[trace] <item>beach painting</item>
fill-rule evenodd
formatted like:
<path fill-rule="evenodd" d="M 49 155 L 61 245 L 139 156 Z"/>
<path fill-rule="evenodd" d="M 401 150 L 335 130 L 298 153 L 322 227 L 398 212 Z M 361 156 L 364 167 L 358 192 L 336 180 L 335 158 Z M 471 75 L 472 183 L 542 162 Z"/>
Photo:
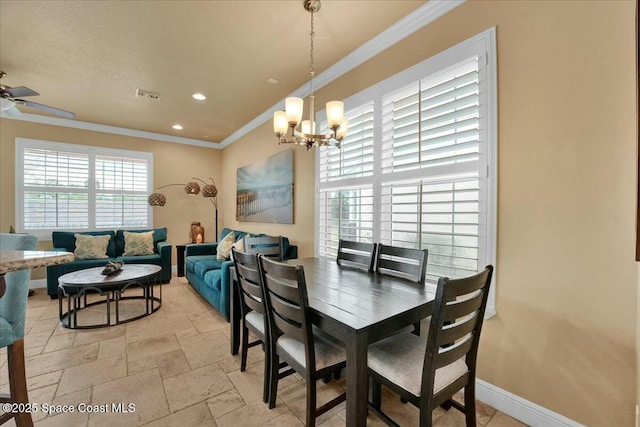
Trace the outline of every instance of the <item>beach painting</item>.
<path fill-rule="evenodd" d="M 287 224 L 293 224 L 293 149 L 288 149 L 272 156 L 263 161 L 242 167 L 237 169 L 237 192 L 236 221 Z"/>

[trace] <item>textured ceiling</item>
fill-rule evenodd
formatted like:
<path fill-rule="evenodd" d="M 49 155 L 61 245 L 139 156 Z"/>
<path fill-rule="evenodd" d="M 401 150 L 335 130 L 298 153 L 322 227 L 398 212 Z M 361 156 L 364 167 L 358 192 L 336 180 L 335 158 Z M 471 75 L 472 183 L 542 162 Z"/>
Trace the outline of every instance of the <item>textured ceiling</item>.
<path fill-rule="evenodd" d="M 19 1 L 0 0 L 0 69 L 8 73 L 1 83 L 10 86 L 27 86 L 41 94 L 29 100 L 74 112 L 77 120 L 214 142 L 219 142 L 308 81 L 310 14 L 304 10 L 300 0 L 226 1 Z M 315 67 L 318 74 L 426 2 L 424 1 L 384 0 L 366 1 L 323 0 L 321 9 L 315 16 L 316 41 Z M 134 97 L 136 88 L 162 92 L 162 100 L 157 102 Z M 190 97 L 193 92 L 202 92 L 209 98 L 198 103 Z M 25 113 L 47 114 L 21 105 L 20 110 Z M 181 131 L 172 130 L 171 126 L 177 122 L 185 128 Z M 278 80 L 278 84 L 267 83 L 270 78 Z"/>

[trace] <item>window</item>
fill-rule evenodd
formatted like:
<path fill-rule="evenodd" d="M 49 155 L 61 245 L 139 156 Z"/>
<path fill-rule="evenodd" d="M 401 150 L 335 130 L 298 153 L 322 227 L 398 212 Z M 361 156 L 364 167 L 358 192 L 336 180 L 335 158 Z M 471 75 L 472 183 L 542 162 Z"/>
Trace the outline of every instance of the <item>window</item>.
<path fill-rule="evenodd" d="M 340 148 L 324 148 L 317 151 L 317 223 L 316 253 L 320 256 L 335 257 L 339 238 L 409 247 L 429 249 L 427 281 L 433 285 L 441 275 L 454 278 L 467 276 L 483 269 L 486 264 L 495 263 L 496 219 L 496 102 L 495 31 L 491 29 L 345 100 L 345 113 L 349 120 L 349 131 Z M 318 118 L 324 127 L 326 120 L 321 112 Z M 488 313 L 494 310 L 492 296 Z"/>
<path fill-rule="evenodd" d="M 19 231 L 33 233 L 44 239 L 49 239 L 53 230 L 92 230 L 122 228 L 146 228 L 152 224 L 152 212 L 147 203 L 147 195 L 152 187 L 151 177 L 152 169 L 152 153 L 147 153 L 59 143 L 18 138 L 16 142 L 16 210 L 17 227 Z"/>

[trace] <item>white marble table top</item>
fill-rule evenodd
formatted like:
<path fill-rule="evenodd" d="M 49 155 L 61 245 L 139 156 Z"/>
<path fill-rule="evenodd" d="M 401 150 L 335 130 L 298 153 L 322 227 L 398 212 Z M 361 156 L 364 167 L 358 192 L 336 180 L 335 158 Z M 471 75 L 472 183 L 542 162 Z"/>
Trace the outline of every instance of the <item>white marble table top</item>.
<path fill-rule="evenodd" d="M 74 261 L 75 257 L 73 253 L 69 252 L 41 251 L 26 251 L 4 250 L 0 250 L 0 275 L 15 271 L 65 263 Z"/>

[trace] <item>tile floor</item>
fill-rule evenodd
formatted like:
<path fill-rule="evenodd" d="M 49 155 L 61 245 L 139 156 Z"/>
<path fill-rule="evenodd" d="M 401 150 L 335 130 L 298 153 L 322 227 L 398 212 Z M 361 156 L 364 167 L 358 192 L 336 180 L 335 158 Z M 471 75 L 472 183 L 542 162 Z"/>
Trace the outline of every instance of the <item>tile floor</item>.
<path fill-rule="evenodd" d="M 270 410 L 261 401 L 263 362 L 263 354 L 259 347 L 249 350 L 249 367 L 245 373 L 239 372 L 239 356 L 231 356 L 229 349 L 229 324 L 190 287 L 185 279 L 174 277 L 170 284 L 163 286 L 163 303 L 159 311 L 148 317 L 119 326 L 90 330 L 69 330 L 58 326 L 58 303 L 49 299 L 44 289 L 38 289 L 28 302 L 25 343 L 26 363 L 30 401 L 39 404 L 40 411 L 32 415 L 36 426 L 220 426 L 303 426 L 305 399 L 305 382 L 297 375 L 281 380 L 276 408 Z M 385 391 L 382 408 L 403 426 L 418 425 L 418 410 L 411 405 L 405 405 Z M 477 406 L 479 425 L 490 427 L 524 426 L 520 422 L 480 402 Z M 435 426 L 465 426 L 464 416 L 454 409 L 446 412 L 440 409 L 434 412 Z M 344 426 L 344 403 L 319 418 L 317 424 L 324 427 Z M 318 382 L 318 401 L 325 402 L 343 390 L 344 385 L 343 381 L 326 384 Z M 6 348 L 0 351 L 0 392 L 7 392 Z M 107 403 L 110 412 L 79 412 L 80 404 L 100 410 Z M 104 306 L 87 310 L 87 316 L 103 317 Z M 384 425 L 375 415 L 369 415 L 368 425 Z M 134 410 L 113 412 L 111 404 L 125 404 L 121 408 Z M 71 405 L 75 412 L 62 412 L 63 405 Z M 42 412 L 45 403 L 48 410 L 57 413 L 47 414 Z M 15 422 L 11 421 L 6 426 L 13 427 Z"/>

